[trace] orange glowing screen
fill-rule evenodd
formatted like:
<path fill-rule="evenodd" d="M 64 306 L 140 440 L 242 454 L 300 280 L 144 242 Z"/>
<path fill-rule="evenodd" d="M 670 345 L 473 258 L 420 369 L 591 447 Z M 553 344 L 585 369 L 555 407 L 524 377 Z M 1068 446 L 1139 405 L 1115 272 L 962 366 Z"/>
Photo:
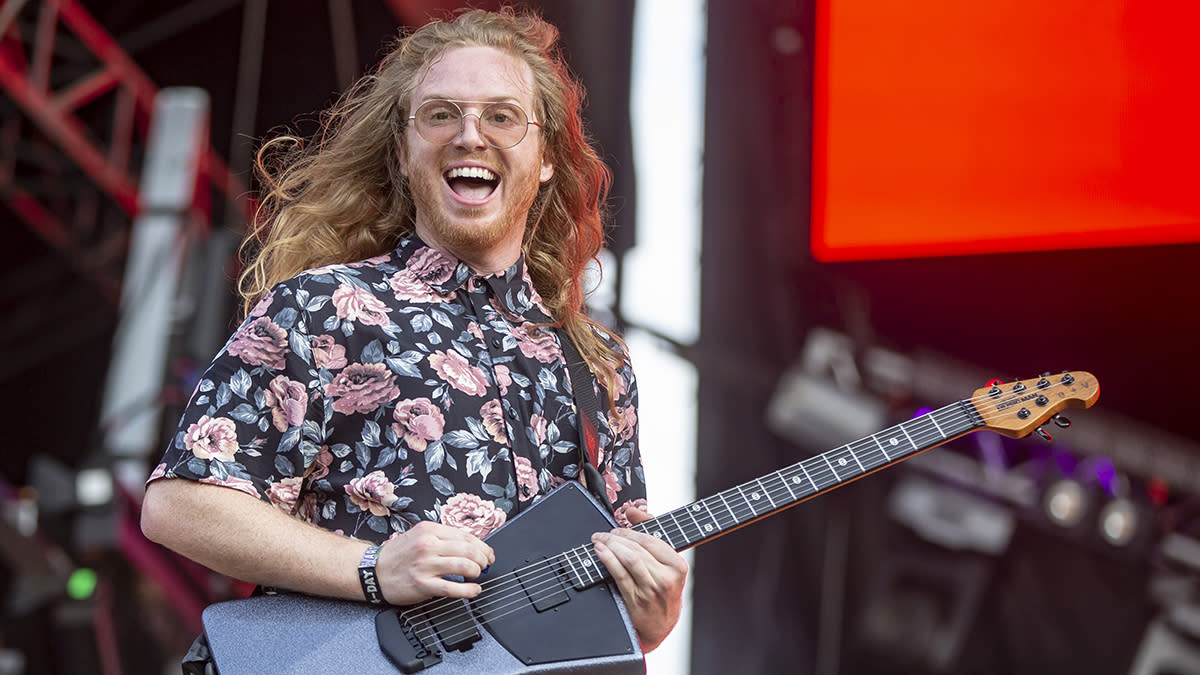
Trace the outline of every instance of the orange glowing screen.
<path fill-rule="evenodd" d="M 1195 0 L 1007 0 L 1003 2 L 963 2 L 956 0 L 818 0 L 814 95 L 812 250 L 818 261 L 837 261 L 1200 241 L 1200 40 L 1200 3 Z"/>

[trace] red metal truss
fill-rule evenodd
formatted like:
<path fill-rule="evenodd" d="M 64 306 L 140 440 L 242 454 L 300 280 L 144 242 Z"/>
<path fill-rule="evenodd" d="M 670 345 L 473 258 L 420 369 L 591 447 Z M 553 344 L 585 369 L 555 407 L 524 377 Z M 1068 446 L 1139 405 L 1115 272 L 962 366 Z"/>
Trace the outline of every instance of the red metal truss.
<path fill-rule="evenodd" d="M 130 162 L 136 148 L 143 144 L 157 87 L 77 0 L 42 0 L 36 8 L 36 27 L 27 38 L 17 28 L 16 20 L 29 0 L 8 0 L 0 11 L 0 85 L 38 129 L 132 221 L 138 210 L 138 178 Z M 119 271 L 101 272 L 93 262 L 85 265 L 86 247 L 70 228 L 26 191 L 14 184 L 15 173 L 7 161 L 0 169 L 0 192 L 13 210 L 37 235 L 71 259 L 84 275 L 98 281 L 114 301 L 116 296 L 107 292 L 119 287 Z M 56 43 L 65 27 L 97 62 L 95 70 L 55 87 Z M 237 214 L 249 215 L 246 185 L 230 173 L 224 161 L 211 149 L 200 160 L 200 175 L 224 193 Z M 78 115 L 79 108 L 100 102 L 103 96 L 112 98 L 111 128 L 105 138 L 97 138 Z M 120 255 L 124 255 L 125 232 L 112 236 Z M 19 120 L 10 120 L 7 124 L 20 124 Z"/>

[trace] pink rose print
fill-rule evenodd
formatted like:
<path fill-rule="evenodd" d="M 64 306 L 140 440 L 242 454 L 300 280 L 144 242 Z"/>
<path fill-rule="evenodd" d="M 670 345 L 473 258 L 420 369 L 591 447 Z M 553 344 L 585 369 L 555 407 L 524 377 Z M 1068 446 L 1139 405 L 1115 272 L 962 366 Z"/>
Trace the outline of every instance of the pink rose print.
<path fill-rule="evenodd" d="M 364 414 L 372 412 L 385 402 L 398 397 L 400 393 L 395 383 L 395 377 L 384 364 L 364 364 L 356 363 L 348 366 L 331 381 L 325 388 L 326 395 L 334 399 L 332 407 L 334 411 L 346 415 L 355 413 Z"/>
<path fill-rule="evenodd" d="M 536 360 L 542 363 L 552 363 L 559 359 L 561 351 L 556 342 L 552 333 L 548 331 L 536 330 L 532 331 L 536 336 L 527 331 L 525 327 L 515 326 L 510 333 L 516 338 L 518 347 L 525 356 Z"/>
<path fill-rule="evenodd" d="M 343 368 L 347 365 L 346 350 L 344 346 L 336 343 L 332 335 L 324 334 L 323 335 L 313 336 L 310 340 L 315 365 L 319 368 L 323 367 L 331 371 Z"/>
<path fill-rule="evenodd" d="M 620 489 L 619 479 L 615 473 L 609 470 L 605 470 L 602 475 L 605 482 L 605 489 L 607 498 L 610 503 L 614 503 L 617 499 Z"/>
<path fill-rule="evenodd" d="M 233 420 L 228 418 L 211 418 L 205 415 L 187 429 L 184 438 L 185 447 L 200 459 L 216 459 L 221 461 L 230 462 L 234 461 L 234 455 L 238 450 L 238 441 L 236 435 L 236 426 Z"/>
<path fill-rule="evenodd" d="M 441 509 L 441 523 L 463 530 L 481 539 L 503 525 L 506 519 L 506 514 L 495 506 L 493 502 L 480 499 L 477 495 L 466 493 L 458 493 L 448 499 Z"/>
<path fill-rule="evenodd" d="M 629 519 L 627 513 L 630 508 L 635 508 L 645 512 L 647 508 L 647 501 L 643 497 L 632 501 L 627 501 L 615 509 L 614 518 L 617 522 L 619 526 L 627 528 L 633 525 Z"/>
<path fill-rule="evenodd" d="M 547 435 L 548 421 L 541 415 L 535 414 L 531 416 L 530 423 L 532 429 L 534 433 L 534 439 L 539 446 L 546 441 Z"/>
<path fill-rule="evenodd" d="M 329 474 L 329 469 L 335 458 L 327 446 L 322 446 L 321 450 L 308 470 L 306 475 L 308 479 L 315 481 L 325 477 Z"/>
<path fill-rule="evenodd" d="M 228 348 L 229 353 L 239 358 L 242 362 L 252 366 L 267 366 L 274 369 L 283 369 L 287 342 L 286 331 L 266 317 L 259 317 L 238 330 Z"/>
<path fill-rule="evenodd" d="M 230 476 L 223 480 L 213 476 L 198 480 L 199 483 L 222 486 L 238 490 L 248 494 L 256 498 L 261 498 L 251 481 L 233 476 Z"/>
<path fill-rule="evenodd" d="M 283 375 L 274 377 L 265 393 L 265 400 L 271 410 L 274 427 L 280 431 L 285 431 L 290 428 L 298 426 L 303 422 L 308 401 L 306 389 L 302 383 L 292 380 Z"/>
<path fill-rule="evenodd" d="M 271 503 L 281 510 L 290 513 L 294 509 L 299 498 L 303 481 L 303 477 L 287 477 L 278 482 L 273 482 L 268 490 L 268 496 Z"/>
<path fill-rule="evenodd" d="M 416 303 L 427 303 L 442 302 L 450 299 L 438 293 L 426 283 L 415 277 L 410 270 L 405 269 L 398 272 L 388 280 L 389 285 L 398 300 Z"/>
<path fill-rule="evenodd" d="M 494 440 L 503 445 L 508 445 L 508 439 L 507 428 L 503 418 L 503 411 L 500 399 L 492 399 L 483 405 L 480 410 L 483 425 Z"/>
<path fill-rule="evenodd" d="M 409 447 L 418 452 L 425 452 L 429 441 L 438 440 L 442 435 L 445 422 L 441 409 L 428 398 L 406 399 L 398 403 L 393 413 L 394 423 L 392 427 L 396 434 L 402 437 Z"/>
<path fill-rule="evenodd" d="M 395 486 L 388 481 L 383 471 L 377 470 L 362 477 L 351 480 L 344 490 L 352 502 L 364 510 L 369 510 L 374 516 L 388 516 L 390 505 L 396 501 L 397 497 L 394 492 Z"/>
<path fill-rule="evenodd" d="M 528 458 L 519 456 L 514 460 L 518 487 L 519 500 L 522 502 L 530 501 L 538 492 L 538 478 L 537 474 Z"/>
<path fill-rule="evenodd" d="M 442 379 L 456 389 L 470 395 L 480 396 L 486 393 L 487 389 L 486 380 L 483 372 L 478 368 L 470 365 L 462 355 L 452 350 L 434 352 L 428 358 L 430 364 Z"/>
<path fill-rule="evenodd" d="M 429 284 L 440 284 L 451 278 L 457 265 L 455 261 L 444 254 L 432 248 L 427 247 L 419 250 L 408 260 L 406 267 L 415 277 Z"/>
<path fill-rule="evenodd" d="M 477 339 L 483 342 L 484 338 L 481 328 L 478 323 L 472 320 L 468 325 L 467 332 Z"/>
<path fill-rule="evenodd" d="M 513 382 L 509 368 L 504 365 L 498 365 L 494 368 L 497 386 L 500 390 L 501 395 L 506 395 L 508 388 Z"/>
<path fill-rule="evenodd" d="M 264 315 L 274 298 L 274 289 L 266 293 L 256 304 L 248 316 L 252 317 L 258 317 Z"/>
<path fill-rule="evenodd" d="M 364 325 L 387 325 L 390 321 L 386 314 L 392 310 L 368 290 L 353 284 L 342 284 L 332 295 L 332 300 L 338 317 L 345 320 L 356 321 Z"/>
<path fill-rule="evenodd" d="M 165 462 L 157 465 L 147 480 L 147 484 L 152 481 L 156 479 L 164 477 L 166 475 L 167 465 Z"/>
<path fill-rule="evenodd" d="M 636 409 L 632 406 L 626 406 L 619 409 L 619 414 L 614 416 L 610 413 L 608 416 L 609 424 L 617 438 L 621 441 L 627 441 L 631 439 L 636 431 L 637 420 Z"/>

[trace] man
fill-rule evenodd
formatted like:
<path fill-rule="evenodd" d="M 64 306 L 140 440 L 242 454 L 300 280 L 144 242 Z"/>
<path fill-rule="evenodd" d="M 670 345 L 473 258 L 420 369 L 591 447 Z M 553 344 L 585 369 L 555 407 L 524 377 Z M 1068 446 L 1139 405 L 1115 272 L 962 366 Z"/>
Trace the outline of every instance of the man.
<path fill-rule="evenodd" d="M 609 175 L 581 131 L 580 94 L 556 48 L 557 30 L 530 13 L 473 11 L 425 26 L 401 40 L 375 73 L 362 79 L 326 118 L 326 130 L 308 147 L 294 138 L 275 139 L 259 155 L 264 195 L 254 253 L 241 284 L 249 315 L 204 375 L 171 443 L 147 485 L 141 525 L 148 537 L 219 572 L 258 584 L 339 598 L 406 605 L 436 596 L 467 598 L 482 592 L 474 580 L 496 557 L 482 538 L 562 482 L 579 477 L 579 419 L 554 325 L 568 332 L 596 375 L 605 409 L 596 422 L 600 445 L 595 461 L 620 524 L 635 524 L 648 518 L 636 431 L 636 386 L 621 342 L 582 314 L 581 274 L 602 243 L 601 212 Z M 612 573 L 645 650 L 658 646 L 677 620 L 687 565 L 669 545 L 651 536 L 623 528 L 592 537 L 597 556 Z M 357 569 L 373 556 L 379 586 L 368 589 Z"/>

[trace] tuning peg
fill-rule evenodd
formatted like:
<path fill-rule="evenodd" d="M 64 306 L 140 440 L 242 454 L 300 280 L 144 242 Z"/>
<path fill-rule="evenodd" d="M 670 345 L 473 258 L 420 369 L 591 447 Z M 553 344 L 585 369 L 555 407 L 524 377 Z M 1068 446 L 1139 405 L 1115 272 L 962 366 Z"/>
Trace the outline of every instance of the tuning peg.
<path fill-rule="evenodd" d="M 1060 428 L 1066 429 L 1070 427 L 1071 423 L 1069 419 L 1065 417 L 1060 414 L 1056 414 L 1051 418 L 1054 423 Z"/>
<path fill-rule="evenodd" d="M 1048 443 L 1053 441 L 1052 435 L 1046 431 L 1041 427 L 1037 427 L 1034 432 L 1041 438 Z"/>

